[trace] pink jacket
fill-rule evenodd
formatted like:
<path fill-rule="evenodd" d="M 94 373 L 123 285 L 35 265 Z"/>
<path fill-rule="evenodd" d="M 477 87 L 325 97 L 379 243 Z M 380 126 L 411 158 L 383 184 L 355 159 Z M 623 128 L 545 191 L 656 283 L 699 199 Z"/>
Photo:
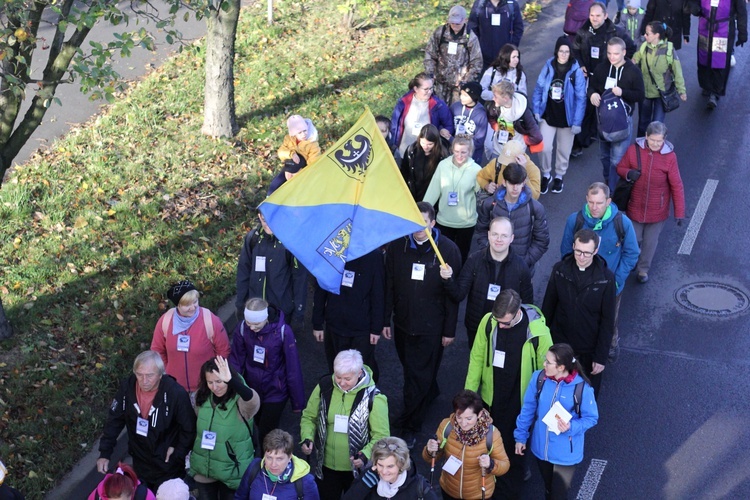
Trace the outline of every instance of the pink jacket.
<path fill-rule="evenodd" d="M 108 497 L 105 497 L 104 484 L 107 478 L 108 478 L 113 474 L 107 474 L 104 478 L 98 485 L 96 489 L 89 495 L 87 500 L 97 500 L 98 498 L 105 499 Z M 156 496 L 154 494 L 151 490 L 147 490 L 146 500 L 156 500 Z M 138 485 L 142 484 L 138 480 Z"/>
<path fill-rule="evenodd" d="M 679 219 L 685 218 L 685 202 L 683 185 L 678 167 L 677 159 L 671 143 L 665 141 L 660 151 L 656 152 L 649 149 L 644 138 L 638 138 L 636 141 L 640 147 L 641 167 L 641 177 L 634 183 L 626 213 L 632 221 L 644 224 L 660 222 L 665 220 L 669 217 L 670 205 L 670 198 L 674 207 L 674 218 Z M 638 170 L 638 164 L 635 144 L 631 144 L 617 167 L 617 173 L 624 180 L 629 170 Z"/>

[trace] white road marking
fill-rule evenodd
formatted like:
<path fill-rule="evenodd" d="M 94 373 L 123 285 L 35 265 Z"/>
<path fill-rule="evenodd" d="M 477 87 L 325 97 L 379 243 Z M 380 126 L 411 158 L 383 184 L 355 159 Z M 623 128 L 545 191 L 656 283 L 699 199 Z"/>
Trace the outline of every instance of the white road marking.
<path fill-rule="evenodd" d="M 689 224 L 680 247 L 678 251 L 678 255 L 690 255 L 711 201 L 718 185 L 718 180 L 708 179 Z"/>
<path fill-rule="evenodd" d="M 592 459 L 578 493 L 576 500 L 593 500 L 596 491 L 602 475 L 608 462 L 606 460 Z"/>

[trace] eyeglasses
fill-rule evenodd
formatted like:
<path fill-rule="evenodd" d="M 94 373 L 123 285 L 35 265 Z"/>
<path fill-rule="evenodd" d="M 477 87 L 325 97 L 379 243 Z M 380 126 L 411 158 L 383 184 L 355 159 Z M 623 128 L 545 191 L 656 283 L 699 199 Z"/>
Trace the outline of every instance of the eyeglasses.
<path fill-rule="evenodd" d="M 419 90 L 426 92 L 432 92 L 434 89 L 434 87 L 429 87 L 427 88 L 419 88 Z"/>
<path fill-rule="evenodd" d="M 376 447 L 382 449 L 387 449 L 390 451 L 394 451 L 398 450 L 398 445 L 396 444 L 382 442 L 378 442 L 377 444 L 376 442 Z"/>
<path fill-rule="evenodd" d="M 574 249 L 574 251 L 575 255 L 581 257 L 588 258 L 594 255 L 594 252 L 585 251 L 577 249 Z"/>
<path fill-rule="evenodd" d="M 555 362 L 550 362 L 549 360 L 545 359 L 543 363 L 545 366 L 548 365 L 552 366 L 556 366 L 559 364 Z"/>
<path fill-rule="evenodd" d="M 512 320 L 507 322 L 503 321 L 502 321 L 498 318 L 493 316 L 493 319 L 499 324 L 508 327 L 510 327 L 515 319 L 515 315 L 514 318 Z"/>

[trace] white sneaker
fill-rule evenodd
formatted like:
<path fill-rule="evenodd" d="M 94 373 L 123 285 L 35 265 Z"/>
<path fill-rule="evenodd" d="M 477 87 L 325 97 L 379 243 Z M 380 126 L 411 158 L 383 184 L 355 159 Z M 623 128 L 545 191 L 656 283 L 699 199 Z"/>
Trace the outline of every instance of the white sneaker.
<path fill-rule="evenodd" d="M 736 59 L 734 55 L 734 54 L 731 55 L 730 66 L 733 67 L 736 65 Z"/>

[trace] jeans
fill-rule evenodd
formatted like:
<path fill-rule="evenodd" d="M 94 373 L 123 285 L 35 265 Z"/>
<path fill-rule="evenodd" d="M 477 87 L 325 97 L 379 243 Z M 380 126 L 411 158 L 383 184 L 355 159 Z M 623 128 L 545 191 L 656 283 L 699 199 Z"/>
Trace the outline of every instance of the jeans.
<path fill-rule="evenodd" d="M 603 175 L 610 189 L 610 193 L 613 193 L 619 177 L 616 172 L 617 165 L 624 155 L 632 140 L 633 131 L 632 118 L 629 127 L 629 134 L 627 138 L 618 142 L 608 142 L 600 139 L 600 158 L 603 169 Z"/>
<path fill-rule="evenodd" d="M 644 137 L 647 128 L 650 123 L 654 121 L 664 122 L 666 114 L 664 110 L 661 98 L 645 98 L 640 105 L 639 119 L 637 137 Z"/>

